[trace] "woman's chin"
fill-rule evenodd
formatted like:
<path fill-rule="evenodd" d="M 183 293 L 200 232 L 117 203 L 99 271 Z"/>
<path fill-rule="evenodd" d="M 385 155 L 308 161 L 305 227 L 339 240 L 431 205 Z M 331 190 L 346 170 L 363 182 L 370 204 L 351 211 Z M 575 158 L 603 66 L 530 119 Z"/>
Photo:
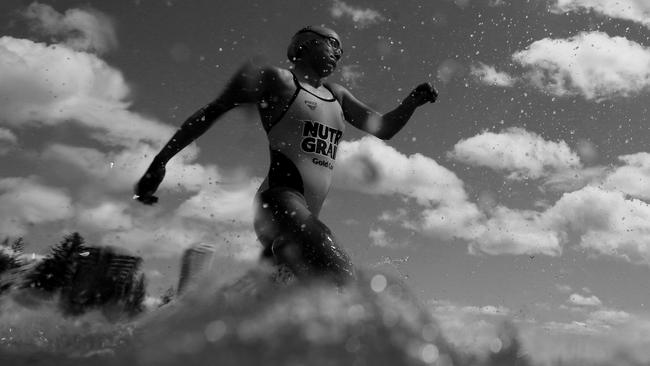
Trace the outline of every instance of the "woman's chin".
<path fill-rule="evenodd" d="M 326 77 L 332 74 L 335 70 L 336 66 L 334 65 L 329 65 L 320 70 L 320 76 L 322 77 Z"/>

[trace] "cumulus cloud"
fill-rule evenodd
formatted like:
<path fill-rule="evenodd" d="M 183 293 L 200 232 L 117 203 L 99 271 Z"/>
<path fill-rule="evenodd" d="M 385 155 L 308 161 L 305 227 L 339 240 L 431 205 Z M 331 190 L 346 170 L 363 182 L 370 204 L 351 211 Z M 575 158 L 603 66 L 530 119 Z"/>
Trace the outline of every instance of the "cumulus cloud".
<path fill-rule="evenodd" d="M 462 181 L 453 173 L 433 160 L 420 154 L 404 155 L 379 140 L 369 137 L 341 144 L 335 186 L 375 195 L 394 196 L 416 204 L 407 210 L 401 207 L 382 213 L 379 219 L 389 224 L 397 224 L 428 237 L 445 240 L 455 238 L 467 241 L 470 253 L 496 255 L 528 255 L 541 254 L 559 257 L 567 246 L 578 246 L 593 254 L 617 258 L 635 264 L 650 265 L 650 205 L 629 194 L 643 195 L 642 186 L 636 186 L 629 182 L 630 173 L 623 174 L 622 170 L 596 167 L 593 173 L 581 166 L 579 157 L 563 142 L 552 142 L 520 129 L 510 129 L 500 134 L 485 133 L 460 142 L 452 154 L 455 159 L 508 172 L 511 180 L 526 176 L 551 180 L 563 175 L 569 181 L 569 174 L 585 173 L 583 185 L 565 193 L 555 202 L 540 206 L 537 210 L 513 209 L 496 203 L 480 207 L 469 200 Z M 634 167 L 644 177 L 642 170 L 647 157 L 644 153 L 620 157 L 627 167 Z M 382 227 L 371 231 L 371 237 L 378 245 L 388 245 L 389 227 Z M 626 189 L 613 189 L 614 182 L 628 179 Z"/>
<path fill-rule="evenodd" d="M 377 11 L 369 8 L 365 9 L 349 5 L 343 1 L 339 0 L 334 0 L 331 8 L 330 9 L 330 13 L 332 17 L 337 18 L 348 17 L 357 25 L 362 28 L 372 25 L 384 20 L 383 15 Z"/>
<path fill-rule="evenodd" d="M 235 222 L 242 226 L 250 227 L 253 222 L 253 198 L 261 182 L 259 179 L 252 179 L 247 182 L 239 184 L 235 184 L 229 187 L 216 182 L 212 188 L 202 190 L 179 206 L 177 212 L 181 217 L 197 219 L 203 220 L 209 222 L 226 222 L 230 221 Z"/>
<path fill-rule="evenodd" d="M 611 37 L 601 32 L 583 32 L 568 39 L 554 39 L 546 38 L 534 42 L 525 49 L 512 55 L 513 60 L 528 69 L 525 77 L 532 85 L 550 94 L 559 96 L 574 95 L 581 95 L 589 100 L 599 101 L 619 97 L 625 97 L 635 95 L 647 89 L 650 85 L 650 49 L 623 37 Z"/>
<path fill-rule="evenodd" d="M 4 128 L 0 127 L 0 155 L 3 155 L 9 152 L 12 147 L 17 143 L 17 138 L 15 134 L 11 130 Z"/>
<path fill-rule="evenodd" d="M 572 37 L 564 39 L 545 38 L 534 42 L 525 49 L 514 53 L 511 59 L 524 68 L 523 75 L 515 77 L 503 72 L 497 72 L 494 67 L 480 63 L 472 67 L 471 72 L 474 77 L 489 85 L 508 86 L 516 82 L 523 81 L 542 91 L 555 96 L 571 96 L 580 95 L 588 100 L 601 101 L 621 97 L 631 97 L 648 90 L 650 86 L 650 48 L 622 37 L 612 37 L 602 32 L 582 32 Z"/>
<path fill-rule="evenodd" d="M 490 213 L 489 218 L 482 222 L 474 229 L 476 234 L 467 238 L 470 242 L 470 253 L 483 253 L 495 255 L 505 254 L 524 255 L 543 254 L 551 256 L 561 255 L 563 244 L 562 235 L 542 213 L 528 210 L 515 210 L 502 206 L 498 206 Z"/>
<path fill-rule="evenodd" d="M 373 137 L 368 136 L 359 140 L 343 142 L 339 149 L 339 156 L 337 162 L 336 184 L 340 187 L 370 193 L 391 195 L 398 194 L 413 198 L 421 205 L 437 204 L 448 205 L 466 200 L 467 196 L 461 180 L 452 172 L 426 156 L 419 154 L 406 156 L 380 140 Z"/>
<path fill-rule="evenodd" d="M 63 14 L 58 12 L 49 5 L 34 2 L 22 13 L 30 23 L 31 28 L 35 31 L 59 41 L 76 50 L 95 52 L 101 54 L 106 52 L 117 46 L 117 39 L 113 23 L 108 16 L 94 9 L 69 9 Z"/>
<path fill-rule="evenodd" d="M 584 167 L 581 169 L 558 171 L 549 176 L 546 176 L 540 187 L 541 191 L 564 192 L 570 192 L 579 190 L 584 187 L 590 185 L 595 185 L 602 181 L 607 175 L 610 169 L 604 166 L 595 166 L 591 167 Z"/>
<path fill-rule="evenodd" d="M 483 165 L 510 172 L 509 179 L 515 174 L 544 178 L 543 187 L 566 193 L 558 201 L 541 211 L 515 210 L 498 205 L 488 207 L 486 219 L 479 222 L 474 231 L 481 233 L 476 239 L 469 238 L 471 251 L 493 254 L 507 253 L 520 254 L 544 253 L 550 255 L 559 255 L 566 245 L 575 244 L 601 255 L 617 257 L 632 263 L 650 264 L 650 247 L 645 243 L 649 240 L 650 227 L 647 223 L 650 213 L 648 204 L 640 199 L 650 199 L 647 183 L 650 179 L 650 154 L 638 153 L 619 157 L 622 165 L 615 167 L 599 167 L 581 168 L 579 164 L 558 165 L 542 174 L 529 172 L 543 172 L 538 168 L 531 170 L 530 166 L 540 167 L 545 164 L 507 164 L 510 158 L 503 158 L 516 142 L 498 143 L 500 137 L 489 135 L 478 135 L 489 138 L 485 141 L 494 145 L 483 150 L 476 150 L 473 155 L 467 154 L 459 161 L 470 162 L 470 156 L 475 156 L 477 160 L 472 165 Z M 564 158 L 558 161 L 578 161 L 574 153 L 569 150 L 563 142 L 561 146 L 547 141 L 540 140 L 536 143 L 541 146 L 548 145 L 559 151 L 565 151 Z M 461 149 L 456 148 L 453 153 L 455 158 L 459 158 Z M 486 156 L 492 159 L 478 160 Z M 457 146 L 465 144 L 465 140 L 460 142 Z M 521 154 L 533 157 L 532 153 Z M 505 153 L 499 149 L 508 149 Z M 539 152 L 545 149 L 535 149 Z"/>
<path fill-rule="evenodd" d="M 624 1 L 616 0 L 555 0 L 551 8 L 552 12 L 561 13 L 589 10 L 609 17 L 621 19 L 639 23 L 650 29 L 650 4 L 645 0 L 628 0 Z"/>
<path fill-rule="evenodd" d="M 82 146 L 71 145 L 69 141 L 48 140 L 44 145 L 32 147 L 39 152 L 29 151 L 30 156 L 37 156 L 62 175 L 62 180 L 68 180 L 70 195 L 37 182 L 17 183 L 3 189 L 1 210 L 12 208 L 11 214 L 2 212 L 2 229 L 15 235 L 23 234 L 30 223 L 60 222 L 98 238 L 98 244 L 126 247 L 144 256 L 165 256 L 176 255 L 188 246 L 201 242 L 215 243 L 220 249 L 218 253 L 246 261 L 256 256 L 259 249 L 250 225 L 250 209 L 243 203 L 243 195 L 250 194 L 248 201 L 252 203 L 252 180 L 234 182 L 231 189 L 211 192 L 212 184 L 228 181 L 216 166 L 196 164 L 198 149 L 192 144 L 168 164 L 168 172 L 161 188 L 179 190 L 192 194 L 188 201 L 175 205 L 169 201 L 164 207 L 145 207 L 129 200 L 133 185 L 145 170 L 151 159 L 174 132 L 173 127 L 130 110 L 130 88 L 120 71 L 110 66 L 95 54 L 78 51 L 65 44 L 48 45 L 24 39 L 1 37 L 0 42 L 0 125 L 7 126 L 13 131 L 70 125 L 81 135 L 87 137 Z M 200 200 L 217 200 L 208 208 L 215 211 L 216 217 L 211 217 L 202 209 Z M 71 173 L 83 174 L 85 179 L 67 178 Z M 13 141 L 12 134 L 4 133 L 4 140 Z M 19 194 L 19 188 L 29 193 Z"/>
<path fill-rule="evenodd" d="M 417 217 L 403 218 L 403 225 L 426 231 L 429 235 L 448 238 L 468 235 L 468 225 L 482 216 L 477 207 L 469 201 L 461 180 L 451 171 L 441 166 L 434 160 L 419 154 L 406 156 L 374 137 L 365 137 L 360 140 L 342 143 L 339 148 L 339 154 L 335 177 L 335 186 L 370 194 L 393 195 L 410 199 L 423 208 Z"/>
<path fill-rule="evenodd" d="M 398 245 L 387 233 L 384 229 L 380 228 L 372 228 L 369 232 L 369 238 L 371 239 L 371 243 L 376 246 L 381 247 L 397 247 Z"/>
<path fill-rule="evenodd" d="M 624 311 L 607 309 L 602 309 L 590 313 L 588 316 L 588 322 L 593 323 L 605 325 L 617 325 L 624 324 L 632 318 L 631 314 Z"/>
<path fill-rule="evenodd" d="M 74 169 L 81 172 L 91 179 L 95 186 L 115 192 L 130 191 L 135 182 L 139 179 L 150 163 L 150 159 L 145 157 L 154 157 L 158 150 L 146 144 L 127 149 L 115 149 L 104 151 L 98 149 L 54 143 L 46 147 L 41 154 L 43 160 L 62 164 L 65 169 Z M 172 160 L 167 165 L 168 171 L 160 188 L 175 190 L 181 189 L 186 191 L 195 192 L 206 186 L 211 182 L 221 180 L 221 175 L 216 166 L 192 163 L 194 156 L 183 154 Z"/>
<path fill-rule="evenodd" d="M 52 126 L 70 123 L 81 125 L 95 140 L 111 146 L 133 146 L 145 142 L 159 146 L 174 132 L 171 127 L 128 110 L 130 89 L 121 72 L 113 68 L 93 54 L 75 51 L 67 47 L 58 45 L 52 46 L 27 40 L 5 36 L 0 38 L 0 123 L 16 127 L 48 125 Z"/>
<path fill-rule="evenodd" d="M 648 182 L 650 182 L 650 154 L 643 152 L 619 156 L 618 159 L 621 164 L 613 166 L 598 166 L 562 172 L 559 172 L 548 178 L 543 184 L 544 188 L 549 188 L 555 191 L 574 191 L 591 184 L 592 185 L 601 187 L 606 190 L 620 192 L 628 196 L 646 200 L 650 199 L 650 190 Z"/>
<path fill-rule="evenodd" d="M 580 306 L 582 310 L 588 310 L 590 308 L 598 308 L 598 310 L 589 311 L 584 317 L 579 320 L 573 320 L 569 322 L 562 322 L 552 321 L 543 324 L 543 328 L 552 332 L 554 336 L 559 333 L 588 335 L 613 338 L 609 340 L 610 343 L 621 336 L 625 339 L 625 343 L 631 344 L 637 343 L 641 340 L 637 335 L 647 333 L 648 329 L 648 321 L 642 317 L 621 310 L 602 308 L 600 300 L 595 296 L 585 297 L 578 294 L 574 294 L 569 298 L 568 302 L 574 305 Z M 578 311 L 573 314 L 584 314 L 584 311 Z"/>
<path fill-rule="evenodd" d="M 78 223 L 85 229 L 95 233 L 99 236 L 101 244 L 119 247 L 125 247 L 148 257 L 167 257 L 177 255 L 187 248 L 198 243 L 208 243 L 214 246 L 218 256 L 247 261 L 254 260 L 259 256 L 260 246 L 248 221 L 241 221 L 234 219 L 221 220 L 215 217 L 210 220 L 188 216 L 187 212 L 180 214 L 191 202 L 174 210 L 146 207 L 134 203 L 127 207 L 117 202 L 104 202 L 98 206 L 79 211 Z M 107 220 L 108 226 L 102 228 L 101 217 L 110 213 L 119 215 Z M 90 213 L 94 215 L 82 218 L 81 215 Z"/>
<path fill-rule="evenodd" d="M 103 202 L 98 205 L 93 207 L 84 207 L 77 210 L 78 219 L 82 225 L 90 226 L 100 231 L 106 231 L 130 229 L 133 225 L 132 217 L 127 213 L 128 205 L 122 202 Z"/>
<path fill-rule="evenodd" d="M 495 170 L 509 172 L 508 179 L 514 180 L 529 179 L 537 179 L 551 175 L 561 171 L 573 170 L 581 168 L 580 158 L 564 141 L 556 142 L 548 141 L 536 134 L 521 128 L 509 128 L 499 133 L 485 132 L 470 138 L 459 141 L 447 156 L 457 161 L 474 166 L 484 166 Z"/>
<path fill-rule="evenodd" d="M 568 302 L 571 304 L 579 306 L 588 306 L 590 307 L 603 305 L 600 299 L 594 295 L 588 297 L 580 295 L 580 294 L 575 293 L 569 296 Z"/>
<path fill-rule="evenodd" d="M 541 327 L 527 331 L 524 337 L 534 359 L 541 364 L 556 364 L 558 359 L 571 360 L 581 360 L 580 364 L 615 365 L 646 365 L 650 360 L 647 350 L 647 339 L 650 323 L 646 317 L 614 310 L 601 310 L 591 313 L 584 319 L 567 322 L 552 321 L 544 323 Z M 613 322 L 599 320 L 598 313 L 609 312 Z"/>
<path fill-rule="evenodd" d="M 544 324 L 544 328 L 549 332 L 556 333 L 568 333 L 578 335 L 597 335 L 599 331 L 590 326 L 585 322 L 579 321 L 563 322 L 551 321 Z"/>
<path fill-rule="evenodd" d="M 207 241 L 215 241 L 216 235 L 209 235 L 207 229 L 191 221 L 184 220 L 159 211 L 145 212 L 136 209 L 131 213 L 133 225 L 130 227 L 116 228 L 110 231 L 101 230 L 100 234 L 100 244 L 118 247 L 125 247 L 149 257 L 168 257 L 177 255 L 190 246 L 194 244 Z"/>
<path fill-rule="evenodd" d="M 14 177 L 0 179 L 0 234 L 8 236 L 21 236 L 26 233 L 30 225 L 46 223 L 71 218 L 74 213 L 70 196 L 63 190 L 42 184 L 36 177 Z"/>
<path fill-rule="evenodd" d="M 512 314 L 511 310 L 502 306 L 487 305 L 483 306 L 465 306 L 442 300 L 430 300 L 429 305 L 430 311 L 439 323 L 443 334 L 452 344 L 473 354 L 482 355 L 482 356 L 497 352 L 504 346 L 502 336 L 503 324 Z"/>
<path fill-rule="evenodd" d="M 107 64 L 95 55 L 76 51 L 61 45 L 50 46 L 24 39 L 1 37 L 0 42 L 0 83 L 0 123 L 18 128 L 75 124 L 81 133 L 85 133 L 99 144 L 97 148 L 71 146 L 54 142 L 45 148 L 42 154 L 44 159 L 58 161 L 83 171 L 106 187 L 116 190 L 130 190 L 136 179 L 142 174 L 150 159 L 170 137 L 175 130 L 170 126 L 130 111 L 128 99 L 131 90 L 120 72 Z M 196 191 L 208 176 L 218 178 L 215 167 L 205 167 L 192 163 L 198 153 L 196 146 L 189 146 L 170 163 L 170 180 L 163 184 L 168 187 L 175 187 L 179 181 L 184 188 Z"/>
<path fill-rule="evenodd" d="M 624 165 L 617 167 L 604 178 L 603 185 L 607 189 L 619 191 L 632 196 L 644 199 L 650 199 L 650 153 L 644 152 L 640 153 L 620 156 L 619 159 Z"/>
<path fill-rule="evenodd" d="M 210 243 L 218 247 L 218 256 L 227 256 L 240 260 L 251 260 L 259 254 L 259 245 L 252 230 L 252 199 L 260 179 L 237 180 L 232 182 L 224 182 L 216 167 L 193 164 L 185 166 L 171 162 L 161 189 L 176 189 L 180 187 L 195 194 L 176 207 L 154 208 L 143 206 L 135 202 L 124 203 L 125 196 L 119 200 L 104 199 L 98 203 L 77 202 L 75 214 L 77 226 L 85 232 L 97 235 L 101 244 L 127 248 L 146 256 L 163 257 L 177 255 L 184 249 L 199 242 Z M 133 167 L 129 169 L 121 169 L 124 160 L 117 158 L 112 168 L 100 152 L 91 149 L 54 145 L 45 151 L 52 160 L 74 166 L 93 179 L 88 181 L 94 191 L 101 186 L 102 196 L 111 191 L 120 192 L 125 188 L 130 189 L 136 178 L 130 179 L 131 174 L 140 175 L 144 170 L 139 171 Z M 94 163 L 101 160 L 101 164 Z"/>
<path fill-rule="evenodd" d="M 484 84 L 492 86 L 509 87 L 513 86 L 516 82 L 516 78 L 512 76 L 507 73 L 497 71 L 495 67 L 479 62 L 479 63 L 470 67 L 470 74 L 475 78 Z"/>
<path fill-rule="evenodd" d="M 469 200 L 463 184 L 454 173 L 439 165 L 432 159 L 419 154 L 407 156 L 371 136 L 360 140 L 341 143 L 335 186 L 375 195 L 393 195 L 414 202 L 418 208 L 407 210 L 397 208 L 392 211 L 382 213 L 381 220 L 398 224 L 432 238 L 447 239 L 455 238 L 465 240 L 471 253 L 528 255 L 539 254 L 559 256 L 567 245 L 578 245 L 595 254 L 616 257 L 629 262 L 650 265 L 650 215 L 650 205 L 621 193 L 587 184 L 575 191 L 563 194 L 559 200 L 538 210 L 513 209 L 497 204 L 481 208 Z M 579 169 L 579 158 L 563 143 L 549 142 L 521 130 L 512 130 L 502 136 L 490 136 L 486 141 L 503 139 L 502 147 L 521 153 L 498 154 L 484 161 L 485 165 L 495 163 L 498 169 L 506 169 L 513 174 L 524 174 L 534 177 L 542 177 L 548 170 Z M 488 147 L 473 154 L 477 159 L 494 152 Z M 381 231 L 374 230 L 373 238 L 380 243 L 385 236 Z M 499 160 L 510 164 L 501 166 Z"/>
<path fill-rule="evenodd" d="M 577 191 L 566 193 L 554 204 L 541 211 L 513 209 L 498 205 L 486 214 L 484 218 L 473 222 L 468 234 L 462 237 L 470 242 L 470 251 L 475 253 L 500 254 L 543 254 L 553 256 L 560 255 L 566 245 L 577 245 L 595 254 L 614 257 L 636 264 L 650 265 L 650 217 L 650 206 L 642 201 L 628 198 L 620 192 L 609 191 L 592 186 L 587 186 Z"/>
<path fill-rule="evenodd" d="M 445 300 L 430 300 L 429 304 L 430 304 L 435 313 L 457 313 L 465 315 L 470 315 L 507 316 L 512 314 L 512 312 L 509 308 L 502 306 L 487 305 L 483 306 L 461 306 Z"/>
<path fill-rule="evenodd" d="M 491 254 L 534 254 L 559 255 L 567 245 L 577 245 L 595 254 L 617 258 L 635 264 L 650 265 L 650 209 L 650 205 L 640 200 L 631 198 L 620 192 L 615 192 L 592 186 L 587 186 L 579 190 L 564 194 L 559 200 L 543 211 L 515 210 L 498 205 L 485 219 L 474 222 L 469 234 L 463 237 L 470 242 L 470 251 Z"/>
<path fill-rule="evenodd" d="M 0 140 L 9 143 L 13 144 L 17 142 L 17 138 L 15 134 L 10 130 L 6 128 L 1 128 L 0 126 Z"/>
<path fill-rule="evenodd" d="M 514 340 L 522 346 L 520 350 L 532 364 L 554 365 L 561 359 L 567 363 L 608 365 L 613 364 L 647 364 L 648 356 L 647 352 L 638 352 L 646 349 L 649 324 L 647 317 L 612 309 L 601 308 L 588 312 L 590 308 L 586 307 L 580 312 L 575 312 L 570 315 L 571 319 L 564 322 L 556 321 L 540 322 L 525 315 L 521 318 L 516 312 L 501 306 L 463 306 L 444 300 L 429 300 L 429 307 L 432 314 L 438 321 L 443 335 L 452 344 L 475 355 L 485 357 L 511 346 Z M 627 355 L 621 360 L 618 356 L 622 351 Z"/>
<path fill-rule="evenodd" d="M 79 199 L 74 202 L 74 227 L 83 232 L 97 237 L 99 244 L 126 248 L 148 257 L 166 257 L 178 255 L 186 248 L 197 243 L 208 243 L 216 247 L 218 256 L 244 261 L 251 261 L 259 256 L 260 247 L 252 228 L 253 210 L 252 199 L 261 180 L 240 178 L 236 181 L 226 182 L 213 181 L 201 183 L 196 192 L 189 198 L 176 205 L 167 203 L 163 206 L 144 206 L 125 197 L 117 198 L 103 193 L 100 199 Z"/>
<path fill-rule="evenodd" d="M 617 257 L 635 263 L 650 265 L 650 206 L 645 202 L 635 199 L 629 199 L 620 192 L 607 191 L 596 187 L 588 186 L 578 191 L 564 194 L 560 200 L 552 207 L 543 213 L 544 219 L 556 228 L 567 240 L 576 238 L 580 246 L 602 255 Z"/>
<path fill-rule="evenodd" d="M 636 353 L 639 347 L 647 348 L 647 338 L 650 333 L 650 320 L 645 316 L 615 309 L 602 308 L 587 313 L 585 317 L 579 321 L 575 320 L 569 323 L 557 322 L 550 322 L 545 324 L 544 328 L 551 331 L 554 337 L 561 333 L 567 333 L 571 335 L 580 334 L 585 334 L 599 337 L 595 339 L 595 341 L 601 340 L 605 342 L 599 347 L 604 347 L 610 355 L 614 349 L 624 349 L 631 353 Z M 641 358 L 648 359 L 647 353 Z M 636 356 L 642 356 L 640 353 Z"/>
<path fill-rule="evenodd" d="M 535 364 L 557 364 L 560 359 L 570 363 L 574 360 L 580 364 L 640 364 L 646 364 L 650 357 L 647 352 L 647 341 L 650 329 L 650 322 L 646 316 L 602 307 L 581 307 L 582 311 L 570 313 L 570 320 L 540 322 L 525 315 L 521 317 L 513 310 L 500 306 L 464 306 L 445 300 L 429 300 L 429 309 L 438 322 L 445 337 L 452 344 L 476 355 L 487 356 L 509 346 L 509 341 L 515 340 L 521 344 L 523 353 Z M 621 360 L 620 353 L 625 355 Z"/>

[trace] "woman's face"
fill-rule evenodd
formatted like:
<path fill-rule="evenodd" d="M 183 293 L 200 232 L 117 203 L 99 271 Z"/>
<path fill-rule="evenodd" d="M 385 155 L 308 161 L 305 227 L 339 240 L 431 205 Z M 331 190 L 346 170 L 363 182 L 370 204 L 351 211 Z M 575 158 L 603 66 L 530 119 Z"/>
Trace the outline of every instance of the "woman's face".
<path fill-rule="evenodd" d="M 336 38 L 327 36 L 318 35 L 317 37 L 307 42 L 305 49 L 301 57 L 320 77 L 325 77 L 331 74 L 336 68 L 338 62 L 342 54 L 340 43 Z"/>

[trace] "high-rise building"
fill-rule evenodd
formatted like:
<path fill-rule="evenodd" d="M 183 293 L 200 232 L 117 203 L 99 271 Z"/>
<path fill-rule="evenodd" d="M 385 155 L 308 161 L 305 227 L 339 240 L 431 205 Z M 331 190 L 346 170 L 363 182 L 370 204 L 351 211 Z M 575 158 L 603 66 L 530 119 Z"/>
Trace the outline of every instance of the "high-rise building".
<path fill-rule="evenodd" d="M 99 305 L 114 301 L 124 300 L 131 290 L 141 263 L 142 258 L 118 253 L 113 248 L 107 248 L 87 247 L 79 256 L 76 268 L 71 274 L 68 288 L 64 288 L 63 293 L 68 300 L 72 312 L 82 311 L 85 306 Z"/>
<path fill-rule="evenodd" d="M 216 247 L 212 244 L 204 243 L 200 243 L 191 246 L 184 251 L 181 260 L 181 267 L 177 292 L 180 294 L 186 290 L 191 284 L 199 279 L 201 275 L 206 273 L 212 266 L 216 249 Z"/>

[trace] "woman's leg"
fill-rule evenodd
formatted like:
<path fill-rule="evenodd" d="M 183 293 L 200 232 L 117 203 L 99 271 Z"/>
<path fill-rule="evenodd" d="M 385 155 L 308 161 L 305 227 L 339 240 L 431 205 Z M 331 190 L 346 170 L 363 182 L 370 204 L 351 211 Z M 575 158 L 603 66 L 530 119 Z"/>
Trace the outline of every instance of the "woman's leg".
<path fill-rule="evenodd" d="M 329 277 L 339 284 L 355 278 L 354 269 L 347 255 L 340 247 L 330 229 L 309 211 L 303 196 L 291 189 L 276 187 L 261 193 L 258 198 L 258 210 L 255 221 L 255 229 L 265 248 L 262 256 L 272 254 L 275 263 L 287 265 L 297 276 L 310 276 Z"/>

